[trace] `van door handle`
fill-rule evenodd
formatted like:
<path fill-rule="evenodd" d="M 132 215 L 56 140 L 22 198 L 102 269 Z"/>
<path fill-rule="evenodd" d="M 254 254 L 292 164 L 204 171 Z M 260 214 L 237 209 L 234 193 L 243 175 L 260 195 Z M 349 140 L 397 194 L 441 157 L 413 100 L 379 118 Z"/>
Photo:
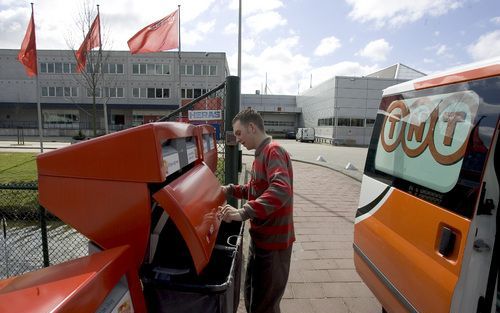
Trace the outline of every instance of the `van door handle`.
<path fill-rule="evenodd" d="M 473 245 L 473 249 L 478 252 L 487 252 L 491 250 L 490 246 L 486 243 L 485 243 L 483 239 L 478 239 L 476 240 L 475 240 Z"/>
<path fill-rule="evenodd" d="M 456 236 L 455 232 L 451 229 L 443 226 L 442 228 L 440 241 L 439 246 L 439 253 L 443 255 L 442 256 L 446 257 L 452 254 L 455 244 Z"/>

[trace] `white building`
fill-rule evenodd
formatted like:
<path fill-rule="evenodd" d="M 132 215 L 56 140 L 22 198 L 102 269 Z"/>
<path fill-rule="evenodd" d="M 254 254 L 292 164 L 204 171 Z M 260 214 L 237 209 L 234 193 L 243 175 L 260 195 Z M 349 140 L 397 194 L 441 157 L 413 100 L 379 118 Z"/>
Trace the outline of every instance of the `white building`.
<path fill-rule="evenodd" d="M 97 88 L 97 102 L 98 129 L 104 130 L 104 115 L 103 108 L 106 103 L 108 122 L 111 130 L 117 130 L 148 122 L 164 115 L 179 107 L 180 102 L 187 102 L 224 82 L 229 72 L 225 53 L 213 52 L 182 52 L 180 69 L 181 75 L 182 96 L 179 90 L 179 65 L 177 52 L 166 52 L 136 55 L 132 55 L 127 51 L 104 51 L 103 84 Z M 76 62 L 71 50 L 38 50 L 39 92 L 43 118 L 44 136 L 73 136 L 79 130 L 90 130 L 92 102 L 91 91 L 83 80 L 82 73 L 76 73 Z M 0 51 L 0 135 L 13 135 L 17 127 L 25 127 L 25 136 L 38 134 L 36 102 L 36 79 L 27 76 L 21 63 L 16 59 L 19 50 L 4 49 Z"/>
<path fill-rule="evenodd" d="M 394 65 L 363 77 L 347 76 L 336 76 L 304 92 L 297 97 L 297 107 L 302 110 L 299 127 L 314 127 L 317 139 L 343 144 L 356 145 L 368 145 L 371 135 L 377 111 L 379 107 L 383 89 L 407 80 L 423 76 L 424 74 L 400 63 Z"/>

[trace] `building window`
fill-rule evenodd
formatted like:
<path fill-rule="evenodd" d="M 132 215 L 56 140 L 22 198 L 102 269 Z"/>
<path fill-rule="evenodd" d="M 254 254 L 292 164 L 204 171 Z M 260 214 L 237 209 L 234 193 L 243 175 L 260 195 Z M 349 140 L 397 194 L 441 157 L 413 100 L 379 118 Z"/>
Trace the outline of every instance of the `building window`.
<path fill-rule="evenodd" d="M 93 91 L 94 89 L 96 98 L 101 98 L 101 88 L 97 87 L 99 88 L 91 89 L 93 88 L 87 88 L 87 97 L 92 97 L 93 95 Z"/>
<path fill-rule="evenodd" d="M 181 65 L 181 74 L 184 75 L 193 75 L 193 65 Z"/>
<path fill-rule="evenodd" d="M 169 90 L 168 88 L 147 88 L 147 98 L 168 98 L 170 97 Z"/>
<path fill-rule="evenodd" d="M 217 74 L 217 66 L 215 65 L 192 64 L 191 64 L 183 64 L 185 65 L 181 65 L 181 74 L 184 75 L 193 76 L 191 75 L 198 76 L 216 76 Z"/>
<path fill-rule="evenodd" d="M 120 87 L 105 87 L 104 90 L 104 95 L 105 97 L 114 98 L 123 98 L 124 96 L 124 88 Z"/>
<path fill-rule="evenodd" d="M 206 93 L 208 91 L 205 89 L 199 88 L 195 88 L 193 89 L 181 89 L 181 98 L 190 99 L 197 98 Z"/>
<path fill-rule="evenodd" d="M 76 87 L 58 87 L 60 86 L 55 87 L 51 86 L 52 87 L 42 87 L 41 90 L 41 96 L 44 97 L 77 97 L 78 95 L 78 88 Z"/>
<path fill-rule="evenodd" d="M 146 64 L 140 63 L 141 64 L 137 63 L 132 65 L 132 70 L 133 74 L 138 75 L 169 75 L 170 73 L 170 65 L 168 64 L 154 64 L 150 63 Z"/>
<path fill-rule="evenodd" d="M 374 123 L 375 123 L 375 119 L 366 119 L 365 125 L 367 126 L 365 127 L 373 127 Z"/>
<path fill-rule="evenodd" d="M 155 64 L 156 70 L 156 75 L 169 75 L 170 73 L 170 65 L 168 64 Z"/>
<path fill-rule="evenodd" d="M 194 64 L 194 75 L 197 76 L 201 76 L 202 74 L 202 65 L 200 64 Z"/>
<path fill-rule="evenodd" d="M 145 64 L 133 64 L 132 67 L 132 73 L 136 75 L 145 75 L 147 72 L 147 65 Z"/>
<path fill-rule="evenodd" d="M 95 63 L 97 64 L 89 63 L 89 61 L 86 65 L 86 72 L 89 73 L 100 73 L 100 68 L 99 64 Z"/>
<path fill-rule="evenodd" d="M 62 62 L 51 62 L 49 63 L 45 62 L 41 62 L 40 65 L 40 73 L 58 74 L 62 73 L 67 74 L 75 73 L 76 71 L 76 63 Z"/>
<path fill-rule="evenodd" d="M 355 118 L 351 118 L 351 126 L 354 127 L 364 127 L 364 119 Z"/>
<path fill-rule="evenodd" d="M 208 75 L 211 76 L 216 76 L 217 74 L 217 66 L 215 65 L 210 65 L 209 70 L 210 70 Z"/>
<path fill-rule="evenodd" d="M 350 123 L 351 119 L 349 118 L 338 118 L 337 120 L 338 126 L 351 126 Z"/>
<path fill-rule="evenodd" d="M 47 128 L 79 128 L 79 112 L 75 110 L 76 111 L 65 111 L 57 110 L 59 111 L 44 110 L 43 115 L 44 126 Z"/>
<path fill-rule="evenodd" d="M 62 67 L 63 69 L 62 63 L 58 62 L 56 63 L 55 64 L 55 73 L 62 73 Z"/>
<path fill-rule="evenodd" d="M 331 117 L 328 118 L 318 119 L 318 126 L 333 126 L 333 118 Z"/>
<path fill-rule="evenodd" d="M 112 126 L 113 125 L 124 125 L 125 123 L 125 115 L 123 114 L 112 114 L 111 119 Z"/>
<path fill-rule="evenodd" d="M 67 97 L 78 97 L 78 88 L 76 87 L 64 87 L 64 96 Z"/>
<path fill-rule="evenodd" d="M 123 64 L 108 63 L 104 63 L 106 64 L 103 64 L 103 73 L 116 74 L 123 74 L 124 72 L 124 68 Z"/>
<path fill-rule="evenodd" d="M 284 121 L 280 121 L 264 120 L 264 125 L 267 126 L 295 126 L 295 124 L 294 122 Z"/>

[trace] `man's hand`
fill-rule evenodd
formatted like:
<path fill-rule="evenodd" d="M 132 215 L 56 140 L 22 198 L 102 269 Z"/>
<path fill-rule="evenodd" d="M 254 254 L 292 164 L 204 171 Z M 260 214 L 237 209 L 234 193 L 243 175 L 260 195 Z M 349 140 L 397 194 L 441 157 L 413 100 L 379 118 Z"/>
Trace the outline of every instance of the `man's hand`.
<path fill-rule="evenodd" d="M 240 221 L 242 221 L 242 218 L 238 210 L 230 205 L 227 204 L 223 206 L 219 206 L 220 214 L 222 218 L 225 222 Z"/>

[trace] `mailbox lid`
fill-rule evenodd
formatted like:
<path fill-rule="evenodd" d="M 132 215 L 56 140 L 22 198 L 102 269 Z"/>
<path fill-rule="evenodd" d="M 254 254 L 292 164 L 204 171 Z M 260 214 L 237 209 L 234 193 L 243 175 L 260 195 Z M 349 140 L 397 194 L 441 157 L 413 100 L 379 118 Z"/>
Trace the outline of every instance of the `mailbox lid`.
<path fill-rule="evenodd" d="M 168 214 L 181 234 L 185 241 L 194 263 L 197 273 L 200 273 L 208 263 L 216 240 L 220 224 L 220 220 L 218 216 L 218 207 L 224 203 L 225 197 L 221 190 L 219 182 L 211 170 L 204 164 L 202 163 L 197 165 L 186 173 L 155 193 L 153 197 Z"/>
<path fill-rule="evenodd" d="M 42 154 L 37 157 L 37 168 L 40 175 L 94 179 L 142 182 L 164 182 L 167 170 L 162 155 L 162 144 L 171 139 L 195 137 L 195 126 L 190 124 L 173 122 L 162 122 L 160 123 L 151 123 L 113 133 Z"/>

